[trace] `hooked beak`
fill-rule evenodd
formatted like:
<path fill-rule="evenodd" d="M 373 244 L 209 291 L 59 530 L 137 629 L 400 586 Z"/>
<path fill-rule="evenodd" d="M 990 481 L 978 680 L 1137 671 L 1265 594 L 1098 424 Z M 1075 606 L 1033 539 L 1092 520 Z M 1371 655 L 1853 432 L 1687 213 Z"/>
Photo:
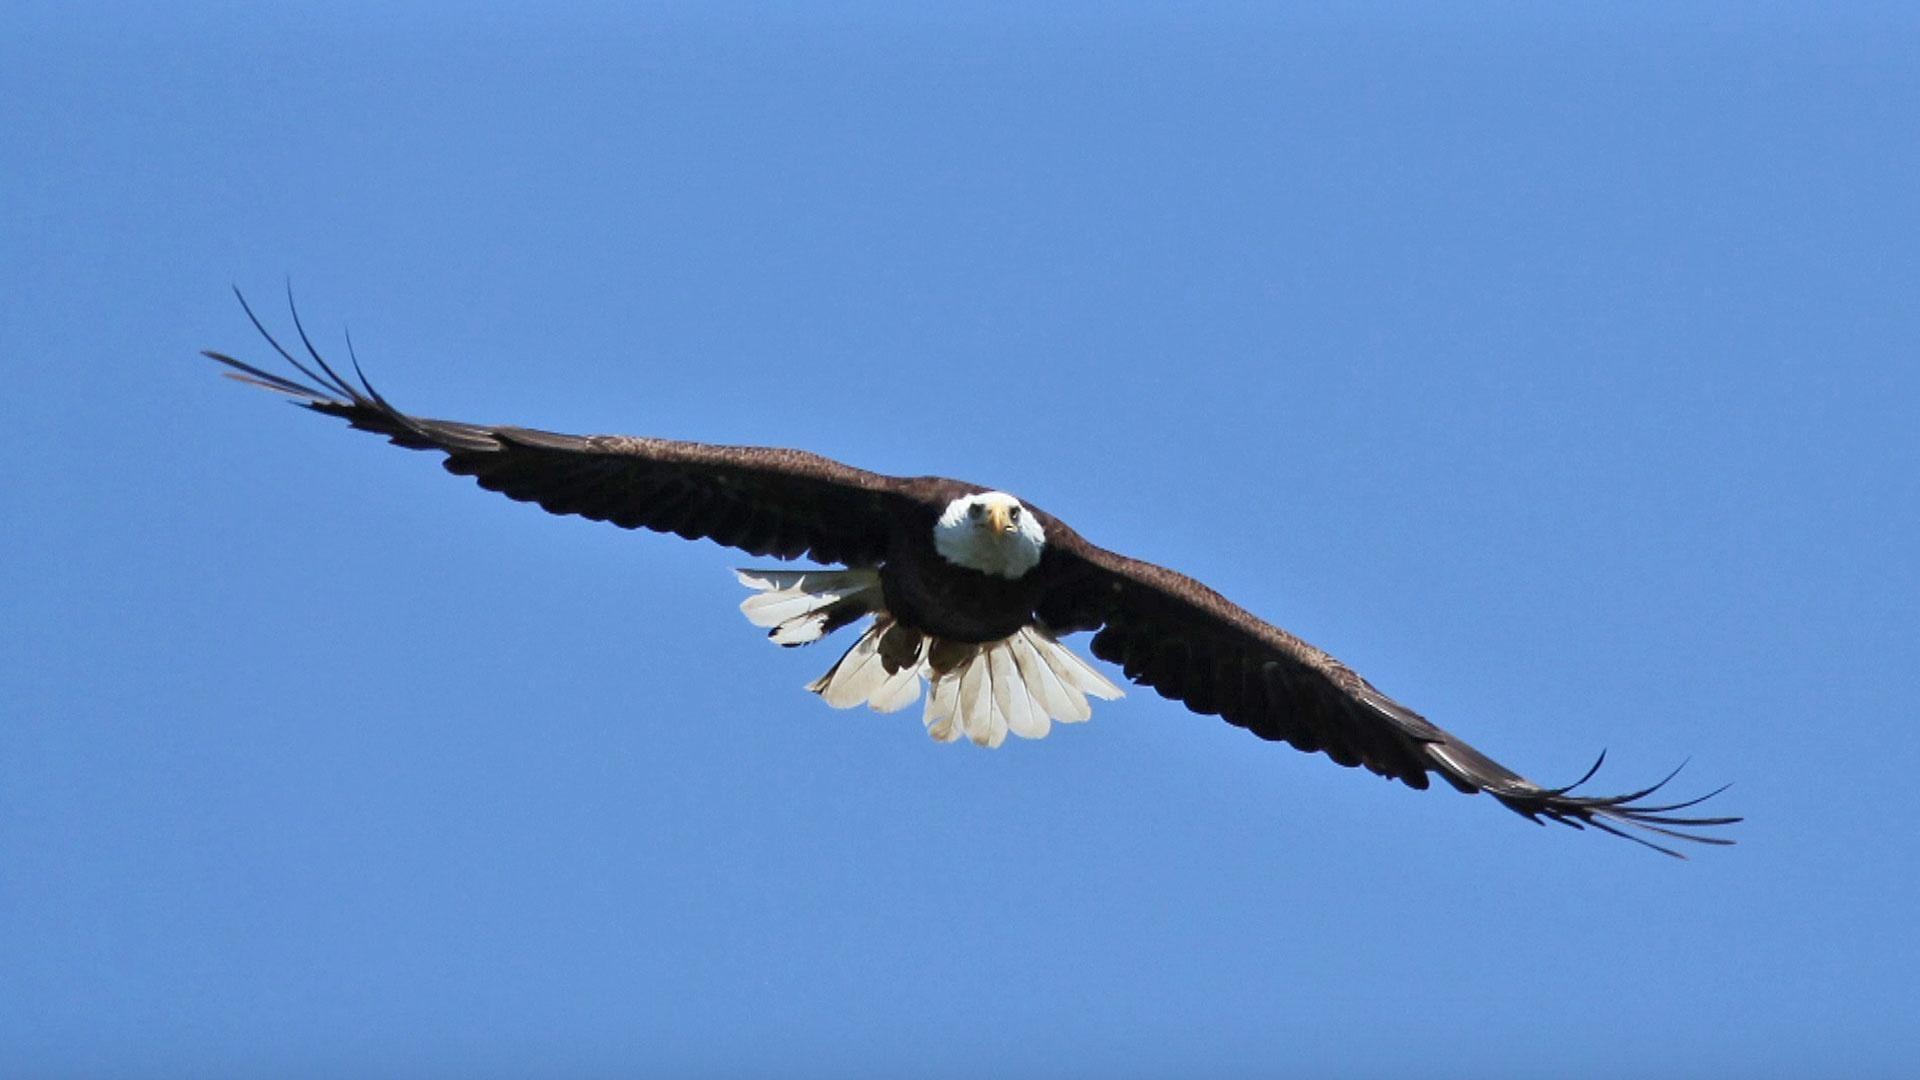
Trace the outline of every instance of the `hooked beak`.
<path fill-rule="evenodd" d="M 1009 512 L 1009 508 L 1001 505 L 996 505 L 988 507 L 988 518 L 991 525 L 996 531 L 1004 533 L 1014 531 L 1014 525 Z"/>

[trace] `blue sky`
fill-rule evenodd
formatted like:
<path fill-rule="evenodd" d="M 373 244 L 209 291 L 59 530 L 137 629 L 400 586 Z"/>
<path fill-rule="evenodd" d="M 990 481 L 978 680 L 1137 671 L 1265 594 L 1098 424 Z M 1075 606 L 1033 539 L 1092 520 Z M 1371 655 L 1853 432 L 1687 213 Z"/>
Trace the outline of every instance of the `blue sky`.
<path fill-rule="evenodd" d="M 1920 658 L 1920 305 L 1920 89 L 1913 8 L 1815 5 L 1364 5 L 1337 13 L 986 5 L 902 15 L 881 5 L 576 7 L 183 4 L 166 11 L 25 3 L 0 14 L 0 358 L 0 501 L 0 1071 L 19 1073 L 1103 1075 L 1877 1075 L 1912 1067 L 1920 861 L 1910 819 Z M 413 456 L 220 379 L 198 349 L 263 353 L 227 290 L 237 282 L 274 313 L 290 277 L 323 343 L 349 323 L 368 370 L 403 407 L 459 419 L 808 447 L 876 470 L 954 475 L 1014 490 L 1106 545 L 1187 571 L 1346 660 L 1385 690 L 1542 782 L 1570 780 L 1607 747 L 1606 786 L 1646 783 L 1690 757 L 1678 784 L 1748 818 L 1737 846 L 1678 863 L 1608 838 L 1530 826 L 1486 799 L 1402 789 L 1134 693 L 1085 725 L 993 753 L 930 743 L 913 714 L 836 713 L 800 690 L 834 654 L 774 650 L 737 613 L 736 552 L 549 516 L 480 491 Z"/>

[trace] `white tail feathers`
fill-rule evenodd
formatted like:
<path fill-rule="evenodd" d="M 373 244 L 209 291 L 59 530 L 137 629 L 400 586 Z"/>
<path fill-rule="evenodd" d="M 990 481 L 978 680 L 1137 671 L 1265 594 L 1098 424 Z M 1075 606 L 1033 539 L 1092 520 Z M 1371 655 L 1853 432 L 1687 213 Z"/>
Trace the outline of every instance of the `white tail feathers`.
<path fill-rule="evenodd" d="M 998 747 L 1010 733 L 1023 738 L 1043 738 L 1053 722 L 1081 722 L 1093 714 L 1087 696 L 1111 700 L 1124 696 L 1122 690 L 1042 629 L 1029 626 L 1002 640 L 974 646 L 972 652 L 944 674 L 925 672 L 933 684 L 923 719 L 930 735 L 939 741 L 953 741 L 963 735 L 979 746 Z"/>
<path fill-rule="evenodd" d="M 950 743 L 964 736 L 979 746 L 998 747 L 1010 733 L 1023 738 L 1043 738 L 1053 722 L 1081 722 L 1092 716 L 1088 696 L 1111 700 L 1124 696 L 1122 690 L 1046 631 L 1029 626 L 1000 641 L 978 644 L 942 643 L 894 620 L 883 611 L 878 574 L 872 570 L 826 571 L 738 570 L 740 582 L 759 591 L 740 606 L 755 626 L 771 627 L 770 638 L 783 645 L 807 644 L 870 612 L 877 617 L 831 669 L 806 687 L 837 709 L 865 704 L 882 713 L 899 712 L 920 697 L 922 681 L 930 683 L 923 720 L 930 736 Z"/>
<path fill-rule="evenodd" d="M 897 625 L 889 616 L 879 616 L 847 652 L 828 672 L 807 686 L 810 691 L 820 694 L 834 708 L 849 708 L 865 703 L 878 712 L 895 712 L 911 704 L 919 695 L 927 638 Z M 900 631 L 889 640 L 889 631 Z"/>

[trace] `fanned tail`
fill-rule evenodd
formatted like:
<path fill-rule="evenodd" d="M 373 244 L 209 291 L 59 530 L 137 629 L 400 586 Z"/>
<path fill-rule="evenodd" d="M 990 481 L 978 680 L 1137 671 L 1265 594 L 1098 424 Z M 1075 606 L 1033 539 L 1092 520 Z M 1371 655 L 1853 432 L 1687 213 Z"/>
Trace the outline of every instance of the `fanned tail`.
<path fill-rule="evenodd" d="M 1044 629 L 1028 626 L 1001 640 L 978 644 L 937 639 L 900 623 L 884 610 L 878 572 L 870 569 L 836 571 L 738 570 L 739 581 L 757 591 L 740 606 L 751 622 L 769 629 L 769 639 L 786 646 L 808 644 L 869 614 L 875 618 L 834 666 L 806 687 L 837 709 L 865 705 L 884 714 L 902 710 L 919 698 L 923 682 L 930 684 L 923 720 L 930 736 L 945 743 L 964 736 L 977 745 L 998 748 L 1010 733 L 1023 738 L 1045 738 L 1053 722 L 1082 722 L 1093 715 L 1088 697 L 1112 700 L 1124 695 L 1120 689 Z"/>
<path fill-rule="evenodd" d="M 999 747 L 1009 733 L 1024 738 L 1046 737 L 1052 722 L 1082 722 L 1092 715 L 1087 696 L 1111 700 L 1121 698 L 1124 692 L 1044 630 L 1026 626 L 1008 638 L 988 643 L 931 650 L 926 676 L 933 685 L 923 718 L 930 735 L 938 741 L 956 741 L 962 734 L 978 746 Z"/>

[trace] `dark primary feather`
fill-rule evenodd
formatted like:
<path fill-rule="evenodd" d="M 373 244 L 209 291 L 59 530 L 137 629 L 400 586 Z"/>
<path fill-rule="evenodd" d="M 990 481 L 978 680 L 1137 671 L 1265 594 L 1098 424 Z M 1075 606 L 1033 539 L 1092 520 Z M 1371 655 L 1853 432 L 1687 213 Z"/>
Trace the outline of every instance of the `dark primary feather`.
<path fill-rule="evenodd" d="M 448 471 L 473 477 L 481 486 L 554 512 L 714 541 L 758 555 L 871 565 L 885 553 L 893 519 L 885 504 L 910 487 L 910 482 L 856 469 L 817 455 L 789 449 L 726 446 L 614 435 L 574 436 L 515 427 L 479 425 L 414 417 L 392 406 L 370 384 L 354 359 L 354 379 L 346 378 L 315 350 L 295 312 L 294 323 L 307 360 L 299 359 L 268 332 L 241 297 L 248 316 L 273 349 L 307 381 L 276 374 L 219 352 L 204 354 L 234 369 L 230 377 L 292 396 L 310 409 L 346 420 L 353 427 L 383 435 L 398 446 L 443 452 Z"/>
<path fill-rule="evenodd" d="M 1732 840 L 1698 832 L 1741 819 L 1680 813 L 1719 793 L 1662 805 L 1647 802 L 1671 777 L 1643 790 L 1612 796 L 1575 795 L 1601 762 L 1574 784 L 1554 789 L 1530 782 L 1379 691 L 1325 652 L 1250 614 L 1186 575 L 1101 549 L 1043 513 L 1048 541 L 1039 618 L 1056 632 L 1094 631 L 1093 655 L 1121 666 L 1127 677 L 1202 714 L 1217 715 L 1256 734 L 1424 789 L 1434 773 L 1462 792 L 1484 792 L 1530 820 L 1601 829 L 1678 857 L 1678 851 L 1622 829 L 1627 825 L 1668 839 L 1728 845 Z M 353 359 L 354 379 L 345 378 L 320 355 L 293 314 L 305 362 L 281 345 L 247 307 L 247 315 L 276 352 L 306 381 L 273 373 L 216 351 L 205 354 L 233 369 L 231 377 L 284 394 L 407 448 L 440 451 L 448 471 L 474 477 L 482 486 L 555 512 L 719 542 L 754 554 L 871 566 L 883 559 L 901 506 L 943 504 L 956 488 L 979 489 L 936 478 L 906 479 L 863 471 L 808 452 L 618 436 L 578 436 L 413 417 L 393 407 L 369 383 Z"/>
<path fill-rule="evenodd" d="M 1642 790 L 1609 797 L 1573 793 L 1598 771 L 1599 761 L 1575 784 L 1551 789 L 1525 779 L 1381 692 L 1325 652 L 1256 617 L 1186 575 L 1098 548 L 1055 520 L 1048 519 L 1048 548 L 1059 581 L 1038 613 L 1055 631 L 1094 630 L 1093 655 L 1122 666 L 1128 678 L 1203 714 L 1216 715 L 1257 735 L 1424 789 L 1434 773 L 1464 793 L 1485 792 L 1529 820 L 1597 828 L 1678 857 L 1680 852 L 1619 828 L 1626 825 L 1667 838 L 1716 845 L 1732 844 L 1729 838 L 1699 834 L 1700 829 L 1733 824 L 1740 818 L 1678 814 L 1719 792 L 1665 805 L 1646 802 L 1673 777 Z"/>

